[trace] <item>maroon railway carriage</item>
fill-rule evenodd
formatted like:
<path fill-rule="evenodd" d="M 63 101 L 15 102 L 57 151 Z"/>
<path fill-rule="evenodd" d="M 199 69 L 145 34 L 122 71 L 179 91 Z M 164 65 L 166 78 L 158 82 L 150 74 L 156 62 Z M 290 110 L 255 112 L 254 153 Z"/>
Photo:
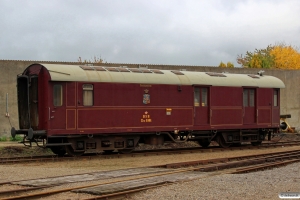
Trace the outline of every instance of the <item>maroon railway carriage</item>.
<path fill-rule="evenodd" d="M 213 139 L 223 147 L 250 141 L 254 145 L 260 144 L 267 134 L 278 131 L 280 123 L 280 89 L 285 87 L 283 82 L 277 78 L 271 76 L 221 73 L 213 73 L 144 69 L 135 69 L 94 66 L 84 66 L 49 64 L 32 64 L 17 79 L 19 122 L 19 130 L 12 128 L 11 132 L 13 137 L 17 134 L 24 134 L 24 144 L 43 141 L 42 146 L 51 148 L 54 153 L 61 155 L 67 153 L 73 155 L 79 155 L 88 150 L 110 151 L 117 150 L 124 152 L 132 150 L 141 141 L 148 143 L 161 143 L 165 140 L 180 142 L 191 140 L 198 141 L 200 145 L 207 147 Z"/>

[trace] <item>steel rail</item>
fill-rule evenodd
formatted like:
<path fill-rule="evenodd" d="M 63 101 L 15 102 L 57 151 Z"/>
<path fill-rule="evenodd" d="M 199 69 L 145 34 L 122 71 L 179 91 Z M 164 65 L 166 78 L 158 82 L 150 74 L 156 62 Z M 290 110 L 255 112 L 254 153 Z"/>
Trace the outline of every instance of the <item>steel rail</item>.
<path fill-rule="evenodd" d="M 294 160 L 281 161 L 269 164 L 262 164 L 257 166 L 241 168 L 240 169 L 236 169 L 236 171 L 235 172 L 231 172 L 231 174 L 238 174 L 252 172 L 266 169 L 273 168 L 279 166 L 290 164 L 296 162 L 300 162 L 300 159 L 292 159 Z"/>
<path fill-rule="evenodd" d="M 116 183 L 125 181 L 142 179 L 147 178 L 158 176 L 160 176 L 177 173 L 185 172 L 190 171 L 194 171 L 191 169 L 180 169 L 182 170 L 177 170 L 168 172 L 164 172 L 148 175 L 143 175 L 139 177 L 133 177 L 125 178 L 125 180 L 110 181 L 102 183 L 90 184 L 89 185 L 73 187 L 55 190 L 53 191 L 49 191 L 37 193 L 26 195 L 22 195 L 13 197 L 3 198 L 0 200 L 10 200 L 23 199 L 36 197 L 40 197 L 64 192 L 68 192 L 68 191 L 80 189 L 90 187 L 98 186 L 108 184 Z"/>
<path fill-rule="evenodd" d="M 47 188 L 52 186 L 41 186 L 39 187 L 32 187 L 26 188 L 16 189 L 12 190 L 0 191 L 0 195 L 7 194 L 5 195 L 10 194 L 16 193 L 19 192 L 17 193 L 22 192 L 26 192 L 35 190 Z M 58 186 L 56 185 L 51 185 L 54 186 Z"/>
<path fill-rule="evenodd" d="M 93 200 L 104 199 L 108 199 L 110 197 L 124 196 L 127 196 L 129 194 L 138 192 L 151 189 L 157 188 L 163 186 L 171 185 L 175 183 L 161 183 L 163 184 L 159 184 L 152 186 L 151 186 L 135 189 L 125 191 L 116 193 L 109 194 L 98 196 L 93 197 L 84 199 L 82 200 Z"/>
<path fill-rule="evenodd" d="M 135 151 L 130 154 L 108 154 L 110 155 L 102 154 L 88 154 L 84 156 L 74 157 L 70 157 L 68 156 L 64 157 L 52 156 L 54 155 L 48 156 L 41 156 L 33 157 L 35 156 L 24 157 L 18 158 L 20 157 L 12 157 L 0 158 L 0 164 L 12 164 L 28 162 L 37 162 L 54 161 L 81 160 L 92 159 L 101 157 L 102 158 L 117 158 L 130 157 L 143 156 L 158 155 L 171 154 L 178 153 L 176 154 L 195 153 L 200 153 L 221 151 L 244 150 L 252 149 L 271 148 L 275 148 L 279 146 L 293 146 L 300 145 L 300 141 L 293 142 L 270 143 L 264 143 L 260 146 L 254 146 L 248 145 L 237 147 L 226 148 L 222 148 L 215 146 L 210 147 L 212 148 L 204 148 L 200 147 L 186 148 L 163 149 L 147 150 Z"/>
<path fill-rule="evenodd" d="M 262 154 L 256 154 L 243 156 L 239 156 L 224 158 L 209 159 L 196 161 L 191 161 L 175 163 L 166 164 L 166 168 L 175 168 L 191 166 L 200 165 L 204 165 L 217 163 L 221 163 L 238 160 L 254 159 L 261 158 L 270 158 L 273 156 L 283 155 L 290 154 L 296 154 L 300 153 L 300 150 L 289 150 L 291 151 L 286 151 L 270 153 Z"/>

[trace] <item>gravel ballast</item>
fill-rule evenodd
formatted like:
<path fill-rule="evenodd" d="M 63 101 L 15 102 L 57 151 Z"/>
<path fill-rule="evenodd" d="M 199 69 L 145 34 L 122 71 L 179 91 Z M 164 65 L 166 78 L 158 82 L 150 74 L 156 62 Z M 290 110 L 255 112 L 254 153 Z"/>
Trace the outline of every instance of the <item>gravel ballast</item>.
<path fill-rule="evenodd" d="M 146 199 L 148 200 L 155 199 L 250 199 L 279 199 L 278 194 L 281 192 L 300 192 L 300 172 L 299 168 L 300 162 L 283 167 L 254 173 L 232 175 L 228 174 L 212 176 L 186 182 L 180 182 L 167 186 L 134 194 L 124 199 Z M 187 161 L 209 159 L 226 157 L 230 157 L 260 153 L 274 152 L 300 149 L 299 145 L 292 147 L 284 147 L 268 149 L 244 150 L 202 153 L 151 156 L 141 157 L 130 157 L 122 158 L 82 160 L 78 161 L 48 162 L 37 162 L 22 164 L 4 165 L 0 165 L 0 182 L 23 180 L 67 175 L 85 173 L 89 173 L 101 171 L 122 169 L 134 167 L 139 167 Z M 82 199 L 91 197 L 91 195 L 69 192 L 40 199 Z M 0 189 L 2 191 L 18 188 L 22 186 L 8 185 L 2 185 Z M 77 183 L 71 183 L 62 187 L 70 187 Z"/>
<path fill-rule="evenodd" d="M 295 163 L 287 166 L 270 170 L 244 174 L 227 174 L 215 176 L 208 178 L 191 181 L 182 183 L 178 183 L 171 185 L 139 193 L 132 196 L 127 199 L 146 200 L 155 199 L 174 200 L 178 199 L 179 200 L 207 199 L 218 200 L 222 199 L 239 200 L 252 200 L 259 199 L 270 200 L 279 199 L 278 194 L 282 192 L 296 192 L 300 193 L 300 169 L 299 167 L 300 163 Z"/>

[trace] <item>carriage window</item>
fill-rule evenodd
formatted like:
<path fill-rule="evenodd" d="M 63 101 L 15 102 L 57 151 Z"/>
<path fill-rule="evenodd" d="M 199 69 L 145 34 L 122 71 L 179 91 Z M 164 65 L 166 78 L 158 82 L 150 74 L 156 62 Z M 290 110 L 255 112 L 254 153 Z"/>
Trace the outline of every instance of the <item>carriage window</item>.
<path fill-rule="evenodd" d="M 208 89 L 206 88 L 194 88 L 194 106 L 197 106 L 206 107 L 208 102 L 207 103 L 208 99 Z"/>
<path fill-rule="evenodd" d="M 194 91 L 194 106 L 199 106 L 200 104 L 200 89 L 199 88 L 195 88 Z"/>
<path fill-rule="evenodd" d="M 274 106 L 278 106 L 278 90 L 274 90 Z"/>
<path fill-rule="evenodd" d="M 86 106 L 93 106 L 93 85 L 89 84 L 84 84 L 83 87 L 83 105 Z"/>
<path fill-rule="evenodd" d="M 248 106 L 248 90 L 246 89 L 244 89 L 243 94 L 243 106 L 246 107 Z"/>
<path fill-rule="evenodd" d="M 255 105 L 255 90 L 253 89 L 244 89 L 243 92 L 243 106 L 246 107 L 254 107 Z"/>
<path fill-rule="evenodd" d="M 249 90 L 249 105 L 250 107 L 254 107 L 254 98 L 255 94 L 254 96 L 254 90 L 250 89 L 252 90 Z"/>
<path fill-rule="evenodd" d="M 206 107 L 207 105 L 207 88 L 202 88 L 202 96 L 201 100 L 202 98 L 201 106 Z"/>
<path fill-rule="evenodd" d="M 53 88 L 53 105 L 56 106 L 62 106 L 63 99 L 62 90 L 62 85 L 54 85 Z"/>

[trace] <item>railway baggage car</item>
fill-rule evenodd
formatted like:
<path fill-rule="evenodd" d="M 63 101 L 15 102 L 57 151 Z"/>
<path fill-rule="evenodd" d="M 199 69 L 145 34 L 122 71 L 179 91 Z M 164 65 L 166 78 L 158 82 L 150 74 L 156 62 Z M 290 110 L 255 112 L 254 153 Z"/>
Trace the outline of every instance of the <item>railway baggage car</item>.
<path fill-rule="evenodd" d="M 13 137 L 17 134 L 24 134 L 23 144 L 35 142 L 41 146 L 50 148 L 55 153 L 62 156 L 66 153 L 73 155 L 80 155 L 88 150 L 129 152 L 134 149 L 140 141 L 155 144 L 170 140 L 174 142 L 182 142 L 190 140 L 198 141 L 201 146 L 206 147 L 214 140 L 224 147 L 245 142 L 250 142 L 254 145 L 259 145 L 267 134 L 277 132 L 280 126 L 280 89 L 285 87 L 284 83 L 278 78 L 261 74 L 239 74 L 150 69 L 77 65 L 43 64 L 32 64 L 21 74 L 17 76 L 19 129 L 12 128 L 11 133 Z"/>

